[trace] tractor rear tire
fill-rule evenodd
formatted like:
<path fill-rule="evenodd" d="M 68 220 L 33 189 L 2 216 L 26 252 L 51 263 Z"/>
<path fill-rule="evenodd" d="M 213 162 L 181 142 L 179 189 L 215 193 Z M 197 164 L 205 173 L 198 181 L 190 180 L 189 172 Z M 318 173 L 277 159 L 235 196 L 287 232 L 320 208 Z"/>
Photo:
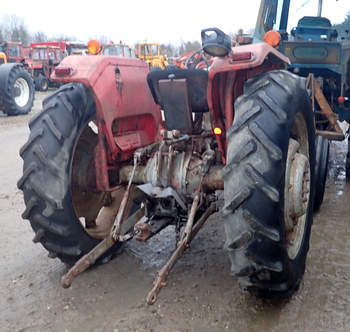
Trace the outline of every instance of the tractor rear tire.
<path fill-rule="evenodd" d="M 315 138 L 313 114 L 303 79 L 283 70 L 276 70 L 259 75 L 247 81 L 244 88 L 244 94 L 236 100 L 234 122 L 227 132 L 228 147 L 227 156 L 227 164 L 223 170 L 225 205 L 223 209 L 226 237 L 225 248 L 228 252 L 231 263 L 231 273 L 238 278 L 239 284 L 245 289 L 263 297 L 289 297 L 298 287 L 304 273 L 313 215 L 313 191 L 315 158 L 314 143 Z M 296 214 L 289 214 L 294 203 L 292 191 L 300 194 L 295 201 L 301 204 L 300 217 Z M 298 183 L 301 190 L 297 191 Z"/>
<path fill-rule="evenodd" d="M 33 81 L 29 73 L 20 65 L 6 64 L 0 65 L 0 71 L 1 81 L 0 91 L 1 103 L 1 107 L 6 114 L 11 116 L 18 115 L 22 115 L 26 114 L 30 112 L 33 105 L 34 100 L 34 96 L 35 90 Z"/>
<path fill-rule="evenodd" d="M 329 152 L 330 147 L 329 144 L 329 140 L 321 136 L 316 136 L 315 144 L 316 152 L 315 178 L 315 183 L 314 206 L 314 210 L 315 212 L 319 211 L 323 201 L 325 189 L 326 181 L 328 172 Z"/>
<path fill-rule="evenodd" d="M 23 175 L 18 182 L 18 188 L 24 191 L 25 209 L 22 215 L 23 219 L 28 219 L 35 233 L 33 242 L 39 242 L 49 251 L 49 257 L 57 257 L 66 264 L 71 265 L 98 244 L 101 240 L 90 236 L 81 217 L 88 215 L 96 216 L 95 210 L 99 211 L 105 202 L 104 193 L 98 192 L 96 186 L 93 151 L 97 141 L 97 135 L 91 128 L 91 121 L 95 115 L 95 104 L 91 93 L 86 87 L 79 83 L 72 83 L 63 86 L 43 102 L 43 110 L 29 122 L 30 134 L 29 138 L 20 151 L 20 156 L 24 159 Z M 80 212 L 84 210 L 88 212 Z"/>

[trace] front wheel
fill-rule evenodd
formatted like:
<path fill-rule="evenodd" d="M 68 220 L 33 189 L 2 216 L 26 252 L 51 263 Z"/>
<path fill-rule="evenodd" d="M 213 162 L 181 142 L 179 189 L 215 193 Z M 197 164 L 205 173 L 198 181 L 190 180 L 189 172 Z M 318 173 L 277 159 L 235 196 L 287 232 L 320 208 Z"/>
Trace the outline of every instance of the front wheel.
<path fill-rule="evenodd" d="M 228 145 L 227 164 L 224 169 L 224 191 L 225 205 L 223 211 L 226 235 L 225 249 L 228 251 L 231 262 L 231 270 L 244 288 L 264 296 L 288 296 L 296 290 L 304 274 L 306 257 L 308 252 L 313 210 L 313 192 L 315 157 L 314 144 L 315 139 L 313 114 L 303 79 L 283 70 L 279 70 L 262 74 L 246 82 L 243 95 L 235 101 L 235 120 L 227 134 Z"/>

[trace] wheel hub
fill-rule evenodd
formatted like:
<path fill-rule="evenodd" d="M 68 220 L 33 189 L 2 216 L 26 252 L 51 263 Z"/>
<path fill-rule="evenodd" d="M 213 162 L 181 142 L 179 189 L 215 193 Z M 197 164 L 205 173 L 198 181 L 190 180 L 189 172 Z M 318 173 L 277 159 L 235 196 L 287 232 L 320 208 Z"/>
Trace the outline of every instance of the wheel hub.
<path fill-rule="evenodd" d="M 13 87 L 13 91 L 14 99 L 16 103 L 19 107 L 24 107 L 28 102 L 30 98 L 30 90 L 29 86 L 27 82 L 24 78 L 20 77 L 15 82 Z"/>
<path fill-rule="evenodd" d="M 286 172 L 285 206 L 285 222 L 288 256 L 293 259 L 297 256 L 302 242 L 306 221 L 307 210 L 308 208 L 310 196 L 310 167 L 308 158 L 303 154 L 299 152 L 300 145 L 295 139 L 290 139 L 288 152 Z"/>
<path fill-rule="evenodd" d="M 305 214 L 307 210 L 308 195 L 310 190 L 310 168 L 309 163 L 307 157 L 299 153 L 294 154 L 294 159 L 291 166 L 290 179 L 290 193 L 289 198 L 290 202 L 289 207 L 290 208 L 289 213 L 290 218 L 295 220 Z"/>
<path fill-rule="evenodd" d="M 20 96 L 21 92 L 21 89 L 19 87 L 15 86 L 14 89 L 14 97 L 16 97 Z"/>

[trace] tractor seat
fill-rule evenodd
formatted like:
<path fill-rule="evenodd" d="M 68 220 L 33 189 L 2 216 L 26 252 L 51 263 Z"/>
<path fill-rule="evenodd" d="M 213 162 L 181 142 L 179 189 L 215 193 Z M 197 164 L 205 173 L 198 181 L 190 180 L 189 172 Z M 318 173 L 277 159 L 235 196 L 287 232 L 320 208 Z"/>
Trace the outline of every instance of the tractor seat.
<path fill-rule="evenodd" d="M 167 111 L 168 105 L 170 105 L 171 94 L 176 93 L 180 93 L 182 92 L 188 96 L 184 96 L 186 99 L 191 112 L 207 112 L 209 111 L 207 99 L 208 72 L 204 70 L 192 69 L 183 69 L 173 66 L 167 68 L 164 70 L 158 70 L 152 71 L 148 74 L 147 79 L 148 84 L 156 104 L 160 105 L 163 110 Z M 177 82 L 179 87 L 181 83 L 185 85 L 185 88 L 181 89 L 174 88 Z M 170 83 L 174 81 L 174 85 Z"/>

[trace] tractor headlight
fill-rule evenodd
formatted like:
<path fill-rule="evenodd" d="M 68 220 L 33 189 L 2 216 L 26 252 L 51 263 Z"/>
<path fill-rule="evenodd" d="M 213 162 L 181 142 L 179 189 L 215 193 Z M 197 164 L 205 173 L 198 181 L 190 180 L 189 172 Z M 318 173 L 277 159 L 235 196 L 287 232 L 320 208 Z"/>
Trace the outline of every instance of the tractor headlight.
<path fill-rule="evenodd" d="M 218 28 L 211 28 L 207 29 L 201 30 L 202 47 L 205 52 L 212 56 L 224 57 L 231 52 L 231 38 Z"/>

